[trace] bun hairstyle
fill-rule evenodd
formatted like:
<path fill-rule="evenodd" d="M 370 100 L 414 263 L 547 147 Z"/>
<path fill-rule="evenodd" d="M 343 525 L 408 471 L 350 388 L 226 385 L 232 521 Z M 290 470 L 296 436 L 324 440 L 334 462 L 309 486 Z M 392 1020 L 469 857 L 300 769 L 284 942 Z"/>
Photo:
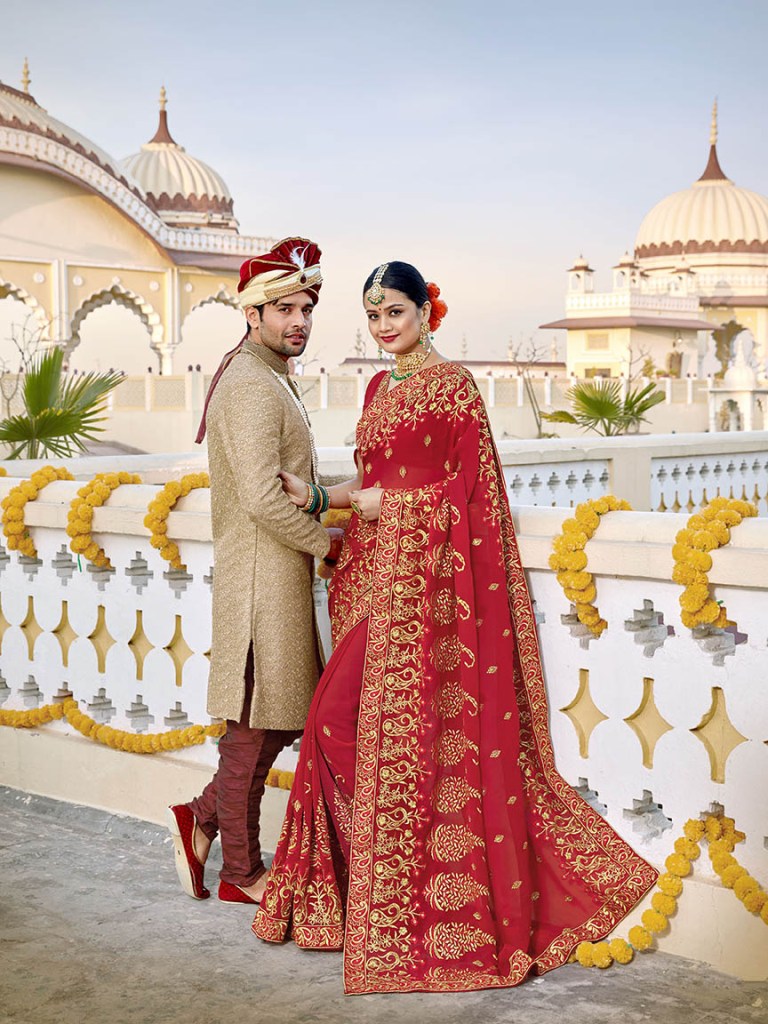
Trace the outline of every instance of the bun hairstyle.
<path fill-rule="evenodd" d="M 389 263 L 380 280 L 381 287 L 399 291 L 404 294 L 420 308 L 427 302 L 431 302 L 431 311 L 429 321 L 429 328 L 432 333 L 438 329 L 448 309 L 447 305 L 440 298 L 440 288 L 432 282 L 427 283 L 419 271 L 412 265 L 397 260 Z M 364 296 L 371 287 L 379 268 L 375 268 L 367 278 L 363 288 Z"/>

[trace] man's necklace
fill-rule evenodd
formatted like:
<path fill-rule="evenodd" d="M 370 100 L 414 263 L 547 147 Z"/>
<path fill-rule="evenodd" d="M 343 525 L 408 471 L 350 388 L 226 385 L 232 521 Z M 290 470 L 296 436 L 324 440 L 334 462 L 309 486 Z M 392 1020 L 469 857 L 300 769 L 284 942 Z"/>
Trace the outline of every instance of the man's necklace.
<path fill-rule="evenodd" d="M 286 374 L 280 374 L 271 367 L 267 368 L 287 391 L 298 410 L 308 431 L 310 443 L 312 483 L 318 483 L 319 463 L 316 444 L 310 421 L 299 392 L 297 388 Z"/>

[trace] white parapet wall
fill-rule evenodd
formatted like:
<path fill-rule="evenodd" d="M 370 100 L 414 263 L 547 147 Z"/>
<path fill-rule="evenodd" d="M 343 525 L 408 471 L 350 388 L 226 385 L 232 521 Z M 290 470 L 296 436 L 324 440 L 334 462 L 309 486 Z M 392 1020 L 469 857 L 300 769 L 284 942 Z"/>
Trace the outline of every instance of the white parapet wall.
<path fill-rule="evenodd" d="M 678 587 L 671 582 L 673 536 L 686 520 L 686 513 L 614 512 L 604 518 L 586 551 L 597 582 L 597 604 L 610 625 L 598 640 L 581 628 L 548 565 L 552 542 L 569 513 L 564 507 L 517 507 L 513 513 L 535 607 L 550 704 L 551 729 L 559 770 L 642 855 L 661 868 L 686 820 L 721 808 L 747 836 L 735 855 L 763 886 L 768 886 L 768 541 L 768 520 L 750 518 L 733 530 L 730 545 L 713 553 L 712 584 L 738 626 L 696 637 L 679 622 Z M 169 533 L 180 545 L 187 572 L 172 572 L 150 544 L 143 518 L 157 485 L 122 485 L 94 515 L 94 534 L 113 562 L 114 572 L 96 571 L 69 552 L 65 515 L 79 483 L 51 483 L 24 512 L 39 554 L 35 561 L 0 550 L 0 701 L 5 709 L 35 708 L 73 695 L 83 713 L 126 731 L 159 732 L 190 723 L 207 724 L 206 689 L 211 632 L 211 587 L 214 577 L 208 491 L 196 491 L 180 501 L 169 519 Z M 166 804 L 193 797 L 209 779 L 217 761 L 215 742 L 163 754 L 137 755 L 113 750 L 80 736 L 65 722 L 57 721 L 33 730 L 0 728 L 0 782 L 14 788 L 161 822 Z M 717 882 L 705 854 L 696 864 L 661 948 L 698 959 L 745 978 L 768 978 L 768 928 Z M 267 848 L 274 847 L 287 793 L 270 788 L 265 807 L 264 837 Z M 324 457 L 326 472 L 344 473 L 348 453 L 343 448 Z M 164 478 L 173 474 L 168 460 L 141 467 Z M 284 751 L 277 765 L 290 770 L 297 754 Z M 323 586 L 316 587 L 319 614 L 326 620 Z M 0 497 L 18 481 L 0 477 Z"/>

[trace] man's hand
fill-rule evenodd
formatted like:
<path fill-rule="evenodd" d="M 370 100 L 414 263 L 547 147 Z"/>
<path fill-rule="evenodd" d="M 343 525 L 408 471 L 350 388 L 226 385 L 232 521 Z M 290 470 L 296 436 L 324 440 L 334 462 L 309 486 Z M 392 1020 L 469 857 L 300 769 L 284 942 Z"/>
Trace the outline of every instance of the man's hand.
<path fill-rule="evenodd" d="M 341 554 L 344 538 L 344 531 L 337 527 L 326 527 L 327 531 L 330 537 L 331 545 L 328 553 L 325 557 L 319 564 L 317 572 L 319 578 L 328 579 L 332 576 L 335 565 Z"/>
<path fill-rule="evenodd" d="M 369 522 L 377 521 L 380 515 L 381 502 L 384 493 L 382 488 L 376 487 L 370 487 L 350 492 L 350 499 L 351 507 L 365 520 Z"/>
<path fill-rule="evenodd" d="M 278 472 L 278 477 L 281 481 L 284 493 L 288 496 L 292 503 L 301 509 L 306 504 L 309 496 L 309 491 L 308 484 L 296 475 L 284 471 Z"/>

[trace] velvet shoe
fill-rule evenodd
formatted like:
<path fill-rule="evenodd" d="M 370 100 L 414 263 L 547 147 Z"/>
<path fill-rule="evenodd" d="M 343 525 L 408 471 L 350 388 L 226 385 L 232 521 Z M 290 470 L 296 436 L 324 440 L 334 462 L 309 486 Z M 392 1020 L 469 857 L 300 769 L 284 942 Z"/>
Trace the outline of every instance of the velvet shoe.
<path fill-rule="evenodd" d="M 204 885 L 204 866 L 197 857 L 194 846 L 194 835 L 196 827 L 196 819 L 187 804 L 169 806 L 166 812 L 166 821 L 174 843 L 176 869 L 179 880 L 185 893 L 195 899 L 201 900 L 209 898 L 210 892 Z"/>

